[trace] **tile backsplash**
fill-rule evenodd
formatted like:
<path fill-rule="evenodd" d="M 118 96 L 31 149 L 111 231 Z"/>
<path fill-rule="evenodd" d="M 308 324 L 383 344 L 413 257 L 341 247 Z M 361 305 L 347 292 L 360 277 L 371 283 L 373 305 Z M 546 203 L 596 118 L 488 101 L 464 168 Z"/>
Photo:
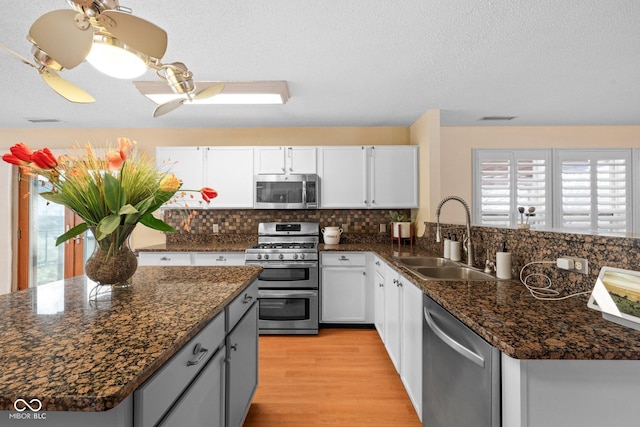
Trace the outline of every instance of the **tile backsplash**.
<path fill-rule="evenodd" d="M 187 235 L 204 235 L 217 234 L 213 232 L 214 224 L 218 226 L 218 234 L 256 234 L 260 222 L 284 222 L 303 221 L 318 222 L 320 228 L 330 226 L 347 227 L 342 236 L 341 241 L 348 241 L 353 238 L 374 236 L 388 239 L 390 217 L 389 210 L 377 209 L 351 209 L 287 210 L 266 210 L 240 209 L 210 210 L 197 210 L 196 215 L 192 217 L 189 232 L 185 231 L 181 224 L 185 217 L 185 210 L 165 210 L 165 221 L 176 229 L 178 233 L 167 233 L 168 241 L 175 238 L 183 240 Z M 380 224 L 385 224 L 386 232 L 380 234 Z M 410 210 L 400 211 L 410 215 Z"/>

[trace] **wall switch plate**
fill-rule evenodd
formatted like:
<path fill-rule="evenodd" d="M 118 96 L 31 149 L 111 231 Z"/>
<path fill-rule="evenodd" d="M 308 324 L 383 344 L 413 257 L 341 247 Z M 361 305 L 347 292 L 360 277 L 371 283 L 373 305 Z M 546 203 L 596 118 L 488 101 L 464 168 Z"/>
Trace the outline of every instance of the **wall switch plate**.
<path fill-rule="evenodd" d="M 217 224 L 213 224 L 212 228 L 212 232 L 214 233 L 218 233 L 219 231 L 219 225 Z"/>
<path fill-rule="evenodd" d="M 382 223 L 383 224 L 379 224 L 379 232 L 382 233 L 386 233 L 386 224 Z"/>
<path fill-rule="evenodd" d="M 348 231 L 348 224 L 342 224 L 341 227 L 343 231 L 343 233 L 349 232 Z"/>

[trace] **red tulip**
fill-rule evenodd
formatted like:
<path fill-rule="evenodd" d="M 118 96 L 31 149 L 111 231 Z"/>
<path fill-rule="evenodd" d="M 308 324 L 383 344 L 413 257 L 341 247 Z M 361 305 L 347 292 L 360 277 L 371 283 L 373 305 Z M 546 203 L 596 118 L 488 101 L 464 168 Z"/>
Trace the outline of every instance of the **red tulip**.
<path fill-rule="evenodd" d="M 5 162 L 19 166 L 25 166 L 29 164 L 29 162 L 25 161 L 22 160 L 13 154 L 9 153 L 7 153 L 2 156 L 2 158 Z"/>
<path fill-rule="evenodd" d="M 53 169 L 58 165 L 57 160 L 53 154 L 50 149 L 45 147 L 44 149 L 35 151 L 31 156 L 31 160 L 36 164 L 36 166 L 42 169 Z"/>
<path fill-rule="evenodd" d="M 30 162 L 33 152 L 27 145 L 21 142 L 10 147 L 10 150 L 13 155 L 19 159 L 24 162 Z"/>
<path fill-rule="evenodd" d="M 206 203 L 209 203 L 211 199 L 215 198 L 218 194 L 217 191 L 209 187 L 203 187 L 200 191 L 201 195 L 203 199 Z"/>

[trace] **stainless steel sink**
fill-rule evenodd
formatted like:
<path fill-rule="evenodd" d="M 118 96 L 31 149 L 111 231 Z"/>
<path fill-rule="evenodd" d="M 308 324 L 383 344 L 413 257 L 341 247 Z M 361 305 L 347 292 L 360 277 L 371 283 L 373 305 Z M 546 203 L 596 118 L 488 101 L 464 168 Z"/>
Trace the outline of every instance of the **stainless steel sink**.
<path fill-rule="evenodd" d="M 413 269 L 417 274 L 422 276 L 427 279 L 448 280 L 466 281 L 479 280 L 496 280 L 495 276 L 472 268 L 460 266 L 446 266 L 444 267 L 417 267 Z"/>
<path fill-rule="evenodd" d="M 394 258 L 400 263 L 409 268 L 416 267 L 432 267 L 455 266 L 459 265 L 455 262 L 444 258 L 436 257 L 407 256 L 403 256 Z"/>
<path fill-rule="evenodd" d="M 438 257 L 408 256 L 394 257 L 397 263 L 407 268 L 417 276 L 425 280 L 458 281 L 473 281 L 496 280 L 495 276 L 474 268 L 469 267 L 460 263 L 443 258 Z"/>

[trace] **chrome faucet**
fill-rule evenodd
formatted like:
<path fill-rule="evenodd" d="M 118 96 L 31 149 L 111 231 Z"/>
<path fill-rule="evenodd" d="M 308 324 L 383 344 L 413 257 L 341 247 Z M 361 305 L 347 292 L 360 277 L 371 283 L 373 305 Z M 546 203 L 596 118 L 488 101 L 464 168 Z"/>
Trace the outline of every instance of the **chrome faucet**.
<path fill-rule="evenodd" d="M 470 225 L 471 221 L 470 210 L 468 204 L 461 198 L 457 196 L 448 196 L 443 199 L 438 205 L 436 209 L 437 224 L 436 229 L 436 242 L 441 242 L 441 234 L 440 215 L 442 206 L 448 201 L 455 200 L 459 202 L 464 206 L 466 213 L 466 225 L 467 241 L 465 247 L 467 254 L 467 265 L 473 267 L 474 258 L 473 257 L 473 245 L 472 243 Z"/>

